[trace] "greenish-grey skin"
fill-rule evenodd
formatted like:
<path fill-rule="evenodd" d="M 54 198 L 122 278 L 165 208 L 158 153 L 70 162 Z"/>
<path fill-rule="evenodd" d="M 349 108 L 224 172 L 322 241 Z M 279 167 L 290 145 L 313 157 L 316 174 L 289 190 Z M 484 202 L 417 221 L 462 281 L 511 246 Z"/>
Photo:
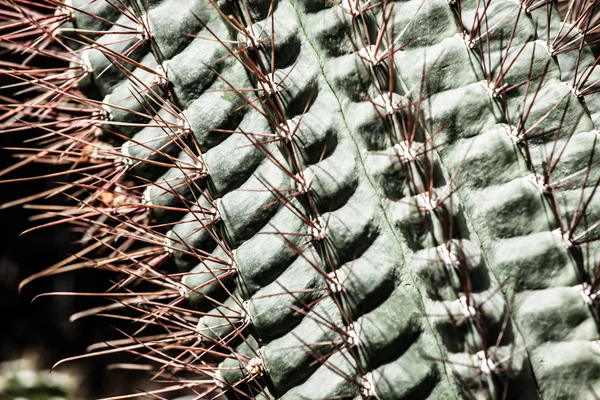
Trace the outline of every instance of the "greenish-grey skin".
<path fill-rule="evenodd" d="M 27 359 L 18 359 L 0 363 L 0 400 L 7 400 L 23 399 L 30 400 L 67 400 L 76 398 L 73 393 L 77 383 L 76 379 L 68 374 L 56 372 L 52 374 L 47 370 L 35 370 L 34 363 Z"/>
<path fill-rule="evenodd" d="M 220 216 L 156 212 L 155 218 L 169 221 L 181 220 L 169 235 L 174 244 L 173 259 L 180 270 L 193 272 L 182 280 L 190 291 L 189 305 L 199 309 L 211 308 L 205 297 L 217 298 L 223 305 L 198 321 L 198 332 L 206 342 L 230 338 L 235 328 L 245 327 L 238 355 L 223 360 L 217 378 L 221 386 L 234 385 L 251 373 L 267 385 L 261 393 L 251 393 L 255 397 L 280 399 L 377 398 L 380 399 L 593 399 L 600 392 L 599 330 L 591 307 L 580 290 L 581 272 L 598 264 L 598 245 L 590 245 L 585 252 L 572 247 L 557 232 L 559 220 L 570 221 L 579 201 L 581 186 L 560 191 L 555 202 L 531 178 L 533 170 L 540 174 L 554 147 L 563 149 L 553 180 L 560 180 L 598 161 L 599 101 L 587 95 L 584 103 L 565 85 L 573 80 L 575 55 L 551 56 L 545 47 L 547 32 L 556 33 L 561 22 L 555 11 L 548 30 L 544 7 L 527 14 L 509 0 L 493 0 L 487 11 L 487 26 L 495 32 L 482 41 L 493 57 L 483 60 L 457 32 L 471 26 L 477 5 L 474 1 L 461 1 L 462 20 L 455 5 L 440 0 L 417 0 L 390 2 L 395 7 L 387 30 L 403 34 L 396 45 L 411 42 L 394 54 L 394 105 L 408 93 L 421 115 L 411 150 L 402 155 L 397 120 L 407 119 L 409 106 L 386 113 L 380 93 L 389 93 L 387 61 L 376 65 L 364 61 L 350 43 L 350 37 L 362 48 L 351 13 L 327 0 L 276 0 L 268 18 L 270 0 L 248 1 L 255 29 L 275 32 L 275 82 L 285 89 L 278 93 L 288 119 L 300 125 L 293 139 L 305 169 L 311 171 L 312 188 L 289 203 L 307 213 L 306 199 L 310 197 L 327 226 L 325 238 L 308 236 L 309 226 L 264 187 L 286 190 L 296 185 L 258 146 L 249 146 L 249 135 L 227 134 L 216 129 L 262 134 L 275 132 L 272 124 L 230 89 L 260 87 L 255 78 L 232 56 L 226 46 L 242 47 L 245 41 L 224 21 L 214 7 L 230 12 L 227 1 L 212 5 L 196 0 L 139 1 L 142 10 L 148 5 L 151 39 L 166 66 L 168 85 L 163 94 L 185 114 L 207 165 L 198 169 L 196 185 L 187 185 L 181 169 L 135 164 L 132 173 L 155 182 L 147 195 L 152 204 L 177 206 L 180 200 L 165 190 L 183 184 L 177 191 L 193 200 L 196 192 L 198 210 L 216 208 Z M 138 87 L 112 66 L 100 50 L 89 51 L 91 76 L 83 89 L 99 93 L 108 106 L 111 121 L 135 122 L 137 125 L 111 127 L 132 140 L 126 146 L 128 154 L 140 158 L 160 158 L 154 148 L 186 161 L 178 146 L 163 147 L 169 135 L 162 128 L 144 127 L 143 117 L 122 109 L 144 110 Z M 483 83 L 485 70 L 498 72 L 504 55 L 511 66 L 504 79 L 508 86 L 531 80 L 509 93 L 505 102 L 493 97 Z M 215 262 L 198 262 L 188 249 L 228 257 L 209 232 L 213 232 L 235 250 L 234 269 Z M 74 6 L 120 24 L 133 25 L 105 2 L 73 1 Z M 74 13 L 77 29 L 123 29 L 81 13 Z M 154 70 L 159 64 L 157 52 L 142 46 L 128 56 Z M 586 210 L 587 225 L 580 224 L 574 237 L 599 220 L 600 204 L 596 195 Z M 277 160 L 291 171 L 284 143 L 269 142 L 263 146 Z M 372 42 L 382 19 L 380 6 L 365 13 Z M 140 68 L 131 71 L 142 82 L 149 84 L 156 77 Z M 518 127 L 521 114 L 528 139 L 523 141 L 509 126 Z M 592 54 L 583 50 L 579 68 L 593 64 Z M 598 178 L 600 168 L 591 169 L 588 194 Z M 204 39 L 215 35 L 223 41 L 241 40 L 241 46 Z M 137 39 L 109 47 L 121 53 Z M 270 45 L 258 51 L 264 59 L 270 57 Z M 424 194 L 432 181 L 432 201 Z M 108 44 L 111 34 L 94 38 Z M 449 186 L 461 188 L 449 198 Z M 510 48 L 506 44 L 516 24 Z"/>

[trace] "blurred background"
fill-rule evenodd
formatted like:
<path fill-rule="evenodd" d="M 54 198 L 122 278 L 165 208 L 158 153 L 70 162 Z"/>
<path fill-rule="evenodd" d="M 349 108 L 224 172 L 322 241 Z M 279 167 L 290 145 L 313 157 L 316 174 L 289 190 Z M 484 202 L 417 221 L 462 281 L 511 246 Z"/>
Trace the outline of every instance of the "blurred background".
<path fill-rule="evenodd" d="M 31 303 L 34 296 L 50 292 L 104 292 L 110 283 L 110 274 L 89 269 L 39 279 L 26 286 L 19 295 L 18 288 L 20 281 L 47 268 L 79 250 L 77 242 L 80 236 L 67 225 L 39 230 L 20 236 L 22 232 L 41 223 L 28 220 L 39 212 L 22 206 L 3 208 L 3 204 L 52 188 L 50 180 L 35 180 L 15 183 L 0 183 L 0 400 L 17 398 L 34 400 L 65 397 L 38 397 L 43 390 L 10 389 L 9 385 L 44 386 L 47 393 L 59 396 L 61 389 L 47 391 L 49 385 L 60 384 L 70 393 L 68 399 L 87 399 L 132 393 L 147 379 L 123 370 L 112 370 L 106 366 L 124 360 L 133 363 L 132 356 L 92 358 L 62 364 L 51 374 L 42 371 L 50 368 L 60 359 L 84 354 L 87 346 L 94 343 L 123 337 L 108 321 L 95 317 L 69 322 L 69 317 L 75 312 L 106 303 L 102 298 L 63 296 L 42 297 Z M 25 0 L 13 1 L 0 1 L 0 70 L 9 71 L 12 65 L 20 63 L 26 56 L 11 47 L 10 41 L 2 40 L 11 30 L 4 27 L 13 23 L 19 16 L 13 9 Z M 39 130 L 26 131 L 0 134 L 0 172 L 17 161 L 8 147 L 24 147 L 27 139 L 41 135 Z M 7 122 L 2 117 L 7 110 L 6 104 L 16 99 L 23 100 L 28 97 L 13 86 L 16 80 L 6 73 L 0 73 L 0 123 Z M 0 179 L 14 179 L 44 175 L 60 170 L 52 165 L 32 164 L 19 169 Z M 37 56 L 31 64 L 47 68 L 61 65 L 52 59 Z M 67 199 L 55 197 L 50 201 L 58 205 Z M 31 204 L 48 204 L 43 199 Z M 31 5 L 42 4 L 34 1 Z"/>
<path fill-rule="evenodd" d="M 64 296 L 41 297 L 32 303 L 32 299 L 39 294 L 51 292 L 102 292 L 107 288 L 110 277 L 106 272 L 87 270 L 47 277 L 34 281 L 18 293 L 18 285 L 23 279 L 52 265 L 78 250 L 77 241 L 78 235 L 66 225 L 36 231 L 20 236 L 21 232 L 34 226 L 34 222 L 27 221 L 36 211 L 18 206 L 0 210 L 0 333 L 0 360 L 4 361 L 25 358 L 29 359 L 37 370 L 47 369 L 62 358 L 83 354 L 87 346 L 93 343 L 121 337 L 108 321 L 94 317 L 69 323 L 69 318 L 73 313 L 106 302 L 104 299 Z M 132 388 L 126 383 L 129 377 L 121 371 L 106 370 L 105 366 L 112 360 L 108 356 L 67 363 L 57 367 L 57 372 L 66 372 L 79 380 L 74 398 L 88 399 L 103 396 L 129 393 Z M 0 184 L 0 204 L 31 195 L 50 187 L 47 181 L 32 181 L 21 183 Z M 20 145 L 23 135 L 0 135 L 0 171 L 14 162 L 9 151 L 3 148 Z M 32 165 L 13 173 L 10 178 L 28 177 L 49 173 L 48 166 Z"/>

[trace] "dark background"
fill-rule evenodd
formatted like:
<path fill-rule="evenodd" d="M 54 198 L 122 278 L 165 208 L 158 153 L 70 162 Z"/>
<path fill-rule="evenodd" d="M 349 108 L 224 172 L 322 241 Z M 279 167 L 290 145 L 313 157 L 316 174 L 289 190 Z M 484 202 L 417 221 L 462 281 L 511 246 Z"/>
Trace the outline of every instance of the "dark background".
<path fill-rule="evenodd" d="M 79 247 L 76 242 L 79 236 L 66 225 L 35 231 L 19 236 L 21 232 L 37 224 L 27 219 L 37 212 L 17 206 L 9 209 L 0 210 L 0 360 L 11 360 L 25 356 L 34 358 L 40 369 L 49 368 L 60 359 L 83 354 L 87 346 L 93 343 L 122 337 L 111 325 L 111 321 L 95 317 L 86 318 L 70 323 L 69 316 L 75 312 L 107 302 L 98 298 L 52 296 L 39 298 L 32 303 L 32 299 L 41 293 L 65 291 L 92 292 L 103 292 L 109 284 L 110 273 L 88 269 L 39 279 L 26 286 L 20 295 L 17 289 L 20 281 L 78 251 Z M 106 370 L 107 364 L 125 359 L 132 363 L 131 355 L 122 357 L 100 357 L 63 364 L 57 370 L 76 374 L 83 379 L 79 395 L 84 399 L 135 392 L 135 385 L 128 382 L 132 379 L 141 382 L 139 376 L 119 370 Z M 0 184 L 0 204 L 36 193 L 50 187 L 51 183 L 46 181 Z M 19 134 L 0 135 L 0 171 L 14 162 L 11 152 L 2 148 L 21 144 L 23 138 L 35 133 L 31 132 L 27 135 Z M 10 178 L 35 176 L 49 173 L 53 168 L 34 164 L 11 174 Z M 44 204 L 41 199 L 34 204 Z"/>
<path fill-rule="evenodd" d="M 77 242 L 81 235 L 72 231 L 68 224 L 36 231 L 20 236 L 20 232 L 40 224 L 27 219 L 39 212 L 16 206 L 8 209 L 0 209 L 0 362 L 25 357 L 32 358 L 39 369 L 47 369 L 62 358 L 84 354 L 87 346 L 94 343 L 124 337 L 111 326 L 112 321 L 96 317 L 86 318 L 70 324 L 69 316 L 75 312 L 106 303 L 105 299 L 84 297 L 42 297 L 32 303 L 32 299 L 39 294 L 50 292 L 104 292 L 109 285 L 112 277 L 109 273 L 88 269 L 39 279 L 28 285 L 20 295 L 17 286 L 24 279 L 62 260 L 80 249 Z M 135 361 L 129 354 L 118 357 L 100 357 L 66 363 L 58 367 L 59 371 L 75 374 L 82 379 L 78 398 L 87 399 L 135 392 L 145 379 L 136 374 L 120 370 L 107 370 L 106 366 L 112 362 Z M 54 185 L 49 179 L 14 183 L 0 183 L 0 205 L 50 188 Z M 15 163 L 14 152 L 4 149 L 13 146 L 23 146 L 26 139 L 40 135 L 36 131 L 5 133 L 0 132 L 0 171 Z M 59 171 L 58 167 L 45 164 L 31 164 L 1 178 L 8 179 L 37 176 Z M 14 79 L 0 72 L 0 117 L 4 112 L 2 96 L 25 101 L 28 95 L 20 95 L 6 85 L 14 83 Z M 21 63 L 23 55 L 0 46 L 0 70 L 6 70 L 8 63 Z M 50 68 L 63 65 L 51 59 L 39 57 L 33 60 L 33 65 Z M 54 204 L 64 203 L 67 199 L 58 197 L 51 199 Z M 9 6 L 2 2 L 0 11 L 6 11 Z M 0 29 L 0 38 L 10 32 Z M 48 204 L 43 200 L 37 200 L 32 204 Z M 0 27 L 7 23 L 6 19 L 0 19 Z"/>

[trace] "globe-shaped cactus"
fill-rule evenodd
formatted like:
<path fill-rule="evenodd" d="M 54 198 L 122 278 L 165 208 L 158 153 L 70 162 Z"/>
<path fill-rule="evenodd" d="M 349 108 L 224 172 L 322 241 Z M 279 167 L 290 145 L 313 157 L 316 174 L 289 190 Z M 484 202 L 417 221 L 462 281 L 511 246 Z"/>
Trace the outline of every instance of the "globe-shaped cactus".
<path fill-rule="evenodd" d="M 3 42 L 8 49 L 32 54 L 23 64 L 7 66 L 3 72 L 17 77 L 31 94 L 21 103 L 5 107 L 4 131 L 41 127 L 40 147 L 21 162 L 49 162 L 66 166 L 54 195 L 68 195 L 74 206 L 54 211 L 52 223 L 72 223 L 82 231 L 86 246 L 78 256 L 44 274 L 85 266 L 117 271 L 122 279 L 104 295 L 116 302 L 77 316 L 122 312 L 138 324 L 125 339 L 98 349 L 98 353 L 124 351 L 146 359 L 155 381 L 168 382 L 151 396 L 186 390 L 195 398 L 318 399 L 595 399 L 600 391 L 600 355 L 598 323 L 600 203 L 598 61 L 592 49 L 600 37 L 595 2 L 532 0 L 227 0 L 74 0 L 63 3 L 46 0 L 39 6 L 55 13 L 45 14 L 24 1 L 15 1 L 20 26 L 6 29 Z M 29 63 L 46 57 L 64 62 L 61 68 L 32 68 Z"/>

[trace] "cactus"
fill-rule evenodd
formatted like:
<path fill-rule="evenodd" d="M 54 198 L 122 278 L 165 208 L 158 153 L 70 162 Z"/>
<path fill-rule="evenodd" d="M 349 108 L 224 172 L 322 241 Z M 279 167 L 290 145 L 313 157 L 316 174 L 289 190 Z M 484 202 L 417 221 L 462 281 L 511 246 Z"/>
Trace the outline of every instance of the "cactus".
<path fill-rule="evenodd" d="M 78 385 L 78 378 L 68 374 L 55 372 L 51 374 L 49 371 L 40 371 L 36 369 L 32 360 L 25 358 L 9 361 L 0 362 L 0 399 L 5 400 L 25 399 L 28 400 L 62 400 L 75 399 L 74 394 Z"/>
<path fill-rule="evenodd" d="M 197 398 L 316 399 L 594 399 L 600 392 L 599 281 L 599 164 L 600 78 L 593 46 L 599 39 L 595 2 L 528 0 L 341 0 L 100 0 L 44 1 L 42 5 L 56 12 L 51 17 L 30 7 L 26 1 L 9 2 L 20 11 L 2 37 L 5 48 L 31 53 L 31 60 L 53 58 L 69 65 L 58 68 L 34 68 L 27 62 L 5 68 L 29 92 L 23 103 L 5 104 L 4 131 L 41 128 L 41 145 L 20 162 L 63 163 L 66 172 L 38 178 L 61 178 L 56 191 L 39 195 L 68 196 L 77 206 L 47 209 L 48 224 L 69 223 L 82 230 L 86 247 L 75 257 L 38 275 L 42 276 L 85 266 L 117 271 L 122 279 L 103 295 L 117 302 L 75 316 L 120 314 L 140 325 L 126 339 L 97 346 L 95 355 L 118 351 L 131 352 L 152 364 L 153 378 L 166 384 L 154 396 L 189 389 Z"/>

